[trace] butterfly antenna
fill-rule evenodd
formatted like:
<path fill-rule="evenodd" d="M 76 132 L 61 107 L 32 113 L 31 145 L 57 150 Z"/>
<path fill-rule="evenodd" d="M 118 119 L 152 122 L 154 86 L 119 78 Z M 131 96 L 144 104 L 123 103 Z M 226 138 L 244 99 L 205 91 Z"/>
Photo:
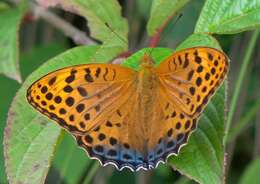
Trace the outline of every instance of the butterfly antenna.
<path fill-rule="evenodd" d="M 183 15 L 181 12 L 175 20 L 173 24 L 174 27 Z M 153 45 L 149 52 L 150 57 L 151 56 L 154 49 L 154 47 Z M 161 41 L 163 41 L 167 38 L 165 36 Z M 160 38 L 160 35 L 158 35 L 159 39 L 158 37 L 158 42 Z M 163 31 L 161 30 L 162 31 L 158 33 L 160 33 Z"/>
<path fill-rule="evenodd" d="M 119 39 L 128 46 L 128 44 L 127 40 L 126 40 L 116 32 L 115 33 L 114 28 L 113 30 L 107 22 L 105 22 L 105 25 L 108 27 L 111 32 L 118 36 Z"/>

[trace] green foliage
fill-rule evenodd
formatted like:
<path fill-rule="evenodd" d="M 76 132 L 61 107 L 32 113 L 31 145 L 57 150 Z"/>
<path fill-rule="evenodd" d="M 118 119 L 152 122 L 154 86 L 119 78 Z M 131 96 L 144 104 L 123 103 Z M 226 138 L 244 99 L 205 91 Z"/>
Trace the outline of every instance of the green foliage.
<path fill-rule="evenodd" d="M 127 49 L 128 39 L 127 41 L 128 27 L 126 20 L 121 16 L 121 8 L 116 0 L 72 0 L 74 1 L 69 0 L 65 0 L 60 4 L 65 7 L 65 9 L 76 13 L 84 17 L 88 20 L 88 25 L 90 29 L 90 33 L 92 37 L 102 41 L 102 45 L 98 51 L 97 49 L 98 54 L 96 58 L 97 61 L 106 61 L 112 59 L 119 54 Z M 45 3 L 49 2 L 47 1 L 42 1 Z M 106 25 L 108 23 L 109 27 Z"/>
<path fill-rule="evenodd" d="M 230 129 L 231 123 L 235 109 L 236 105 L 238 101 L 240 91 L 242 87 L 242 83 L 244 78 L 245 78 L 247 68 L 249 64 L 252 54 L 254 48 L 257 41 L 258 36 L 260 32 L 258 29 L 257 31 L 255 31 L 250 40 L 247 49 L 245 56 L 244 55 L 242 66 L 237 80 L 235 86 L 236 84 L 236 86 L 233 97 L 232 98 L 230 106 L 230 111 L 227 117 L 227 121 L 226 132 L 229 133 Z M 227 141 L 227 137 L 228 135 L 226 134 L 223 141 L 224 141 L 225 144 Z"/>
<path fill-rule="evenodd" d="M 251 163 L 250 164 L 243 174 L 240 180 L 239 184 L 257 184 L 259 183 L 259 179 L 260 163 L 260 159 L 259 157 L 256 159 Z"/>
<path fill-rule="evenodd" d="M 9 9 L 11 7 L 7 6 L 9 5 L 4 2 L 0 2 L 0 13 L 4 11 Z"/>
<path fill-rule="evenodd" d="M 0 141 L 2 144 L 3 140 L 3 134 L 6 120 L 6 116 L 10 105 L 16 92 L 19 88 L 19 86 L 17 82 L 11 79 L 9 79 L 3 76 L 0 76 L 0 84 L 5 87 L 0 90 L 1 101 L 0 104 Z M 0 183 L 3 184 L 7 183 L 6 175 L 5 171 L 4 162 L 4 158 L 3 153 L 4 149 L 1 143 L 0 150 Z"/>
<path fill-rule="evenodd" d="M 248 110 L 248 111 L 237 123 L 235 128 L 231 129 L 227 135 L 228 135 L 227 140 L 229 142 L 233 141 L 243 130 L 249 127 L 251 121 L 260 110 L 260 99 L 258 99 Z"/>
<path fill-rule="evenodd" d="M 21 70 L 22 76 L 25 76 L 32 72 L 35 68 L 47 58 L 53 57 L 59 53 L 65 50 L 65 48 L 60 45 L 56 44 L 49 44 L 45 46 L 37 47 L 33 48 L 31 52 L 22 53 L 21 58 Z M 0 132 L 4 132 L 4 128 L 7 117 L 6 118 L 8 110 L 8 109 L 16 93 L 20 86 L 19 87 L 18 83 L 13 80 L 7 78 L 3 76 L 0 76 L 0 84 L 5 87 L 3 87 L 0 91 L 0 96 L 3 97 L 0 104 Z M 0 183 L 3 184 L 8 183 L 6 179 L 4 165 L 3 148 L 1 145 L 0 150 Z M 3 134 L 0 134 L 0 139 L 1 143 L 3 141 L 2 136 L 3 138 Z"/>
<path fill-rule="evenodd" d="M 149 19 L 149 15 L 151 6 L 153 2 L 153 1 L 142 0 L 138 0 L 137 2 L 136 0 L 136 5 L 138 10 L 143 17 L 145 17 L 145 19 Z"/>
<path fill-rule="evenodd" d="M 56 150 L 54 157 L 53 165 L 54 169 L 60 169 L 60 180 L 61 178 L 64 180 L 68 183 L 80 183 L 81 176 L 87 174 L 83 172 L 85 172 L 85 168 L 90 166 L 92 162 L 86 155 L 85 151 L 83 149 L 79 149 L 79 148 L 76 143 L 74 138 L 66 132 L 62 133 L 60 137 L 61 139 L 61 143 L 57 146 Z M 71 168 L 77 168 L 77 172 L 71 172 Z M 63 154 L 66 153 L 66 155 Z"/>
<path fill-rule="evenodd" d="M 204 32 L 202 33 L 232 34 L 240 32 L 247 30 L 252 30 L 260 27 L 260 0 L 253 0 L 255 1 L 249 0 L 207 0 L 204 6 L 199 19 L 195 28 L 195 32 L 199 33 Z"/>
<path fill-rule="evenodd" d="M 150 18 L 147 25 L 147 31 L 149 35 L 150 36 L 151 36 L 157 32 L 160 27 L 164 26 L 170 18 L 178 12 L 185 4 L 189 2 L 189 0 L 181 0 L 183 1 L 175 0 L 167 0 L 163 1 L 159 0 L 154 0 L 152 4 L 151 12 L 150 14 Z"/>
<path fill-rule="evenodd" d="M 132 68 L 133 69 L 138 71 L 140 69 L 140 65 L 139 65 L 145 53 L 147 54 L 151 54 L 151 56 L 156 65 L 158 65 L 162 60 L 167 58 L 172 52 L 172 50 L 167 48 L 145 48 L 135 53 L 128 58 L 124 61 L 123 61 L 122 65 L 128 67 Z"/>
<path fill-rule="evenodd" d="M 2 11 L 0 11 L 0 65 L 0 73 L 2 73 L 7 76 L 18 81 L 19 82 L 21 82 L 21 78 L 20 74 L 18 60 L 19 62 L 18 34 L 20 22 L 22 17 L 24 13 L 24 9 L 23 6 L 12 9 L 7 9 L 7 5 L 4 5 L 2 2 L 1 7 Z"/>
<path fill-rule="evenodd" d="M 25 95 L 29 85 L 43 75 L 60 68 L 73 65 L 99 62 L 105 63 L 127 50 L 127 41 L 128 28 L 126 20 L 121 15 L 121 9 L 117 0 L 72 0 L 56 1 L 64 9 L 84 17 L 88 22 L 91 37 L 100 40 L 102 44 L 95 46 L 82 46 L 71 49 L 49 60 L 43 65 L 29 75 L 14 98 L 8 114 L 7 125 L 5 131 L 4 144 L 6 171 L 10 183 L 44 183 L 45 179 L 53 160 L 53 168 L 58 170 L 61 178 L 67 183 L 89 182 L 99 167 L 87 158 L 83 150 L 77 148 L 76 143 L 68 133 L 61 134 L 61 128 L 51 121 L 37 112 L 27 103 Z M 223 142 L 226 99 L 226 85 L 224 84 L 210 101 L 200 119 L 198 128 L 191 136 L 187 145 L 183 148 L 178 156 L 173 156 L 168 159 L 168 165 L 176 169 L 189 178 L 200 183 L 221 183 L 224 179 L 224 147 Z M 243 31 L 258 28 L 260 24 L 260 0 L 207 0 L 203 8 L 195 28 L 195 32 L 179 45 L 175 50 L 199 46 L 206 46 L 221 49 L 218 41 L 207 33 L 232 34 Z M 18 33 L 20 22 L 24 12 L 22 8 L 9 9 L 4 5 L 0 5 L 0 72 L 19 81 L 21 79 L 18 67 Z M 177 14 L 190 1 L 165 0 L 167 1 L 153 0 L 151 7 L 150 16 L 147 26 L 148 35 L 151 36 L 164 27 L 170 17 Z M 150 54 L 157 65 L 165 58 L 172 53 L 172 49 L 162 48 L 145 48 L 135 53 L 124 61 L 122 65 L 138 70 L 140 62 L 145 52 Z M 259 170 L 259 158 L 245 173 L 242 178 L 241 184 L 253 182 L 257 177 L 257 170 Z M 117 175 L 123 176 L 126 172 L 117 172 L 111 180 L 112 182 Z M 145 5 L 149 6 L 148 2 L 140 1 L 139 6 Z M 37 60 L 40 55 L 36 54 L 29 57 Z M 49 4 L 50 0 L 39 0 L 39 2 Z M 179 183 L 187 183 L 187 179 L 179 180 Z M 155 172 L 160 172 L 164 169 L 158 168 Z M 71 168 L 78 170 L 71 173 Z M 148 12 L 146 8 L 142 13 Z M 85 178 L 80 178 L 85 174 Z"/>

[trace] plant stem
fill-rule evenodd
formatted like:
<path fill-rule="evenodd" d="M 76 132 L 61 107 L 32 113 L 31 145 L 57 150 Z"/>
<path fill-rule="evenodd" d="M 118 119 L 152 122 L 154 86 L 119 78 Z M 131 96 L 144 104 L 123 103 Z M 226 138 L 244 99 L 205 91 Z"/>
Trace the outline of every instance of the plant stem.
<path fill-rule="evenodd" d="M 174 17 L 175 13 L 173 14 L 167 18 L 165 22 L 163 23 L 161 27 L 158 28 L 156 32 L 150 39 L 149 43 L 149 47 L 156 47 L 160 40 L 160 37 L 162 33 L 172 18 Z M 178 17 L 177 21 L 179 19 Z"/>
<path fill-rule="evenodd" d="M 97 161 L 95 162 L 94 163 L 90 169 L 88 173 L 83 182 L 83 184 L 89 184 L 95 175 L 100 165 Z"/>
<path fill-rule="evenodd" d="M 31 2 L 30 4 L 29 2 L 30 8 L 36 17 L 40 17 L 41 18 L 52 25 L 57 29 L 61 30 L 64 34 L 71 38 L 75 43 L 84 45 L 95 44 L 97 43 L 85 35 L 87 34 L 83 32 L 84 31 L 79 30 L 68 22 L 51 12 L 44 8 L 43 8 L 35 3 Z M 9 1 L 14 3 L 15 4 L 19 4 L 20 2 L 20 0 L 9 0 Z"/>
<path fill-rule="evenodd" d="M 228 139 L 227 139 L 230 129 L 232 121 L 233 116 L 235 111 L 238 99 L 242 85 L 242 83 L 245 77 L 246 71 L 250 61 L 255 45 L 259 34 L 259 30 L 255 30 L 257 31 L 254 31 L 250 39 L 249 44 L 247 48 L 245 56 L 243 59 L 241 68 L 239 73 L 238 78 L 235 84 L 234 93 L 232 98 L 227 119 L 226 130 L 226 132 L 223 139 L 225 145 L 226 144 Z"/>
<path fill-rule="evenodd" d="M 47 22 L 54 26 L 56 28 L 62 31 L 65 35 L 69 37 L 76 43 L 86 45 L 92 44 L 96 43 L 89 38 L 88 38 L 85 33 L 80 30 L 79 30 L 61 18 L 47 10 L 37 5 L 32 4 L 32 9 L 35 15 L 43 19 Z"/>

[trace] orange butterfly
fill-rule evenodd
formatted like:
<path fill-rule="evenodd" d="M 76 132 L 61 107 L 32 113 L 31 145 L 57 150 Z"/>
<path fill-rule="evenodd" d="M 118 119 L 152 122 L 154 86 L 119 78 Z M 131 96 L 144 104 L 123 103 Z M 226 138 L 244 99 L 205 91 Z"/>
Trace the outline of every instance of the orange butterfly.
<path fill-rule="evenodd" d="M 189 136 L 196 127 L 196 122 L 207 103 L 225 78 L 228 68 L 228 59 L 224 53 L 216 49 L 205 47 L 196 47 L 176 52 L 162 62 L 158 67 L 154 67 L 153 62 L 149 55 L 145 54 L 141 62 L 141 69 L 138 71 L 115 64 L 88 64 L 68 67 L 50 73 L 33 83 L 27 92 L 27 99 L 32 106 L 45 115 L 54 120 L 74 136 L 77 140 L 78 144 L 86 150 L 90 157 L 99 160 L 102 165 L 113 164 L 120 170 L 126 166 L 134 171 L 141 169 L 148 169 L 155 168 L 160 162 L 164 162 L 172 154 L 177 155 L 181 147 L 186 144 Z"/>

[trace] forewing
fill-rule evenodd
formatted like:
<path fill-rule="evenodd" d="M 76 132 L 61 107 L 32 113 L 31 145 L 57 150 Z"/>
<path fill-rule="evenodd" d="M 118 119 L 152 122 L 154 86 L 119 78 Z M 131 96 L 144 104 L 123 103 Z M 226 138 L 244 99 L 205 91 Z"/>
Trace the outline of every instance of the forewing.
<path fill-rule="evenodd" d="M 199 115 L 205 107 L 207 103 L 211 97 L 222 83 L 227 73 L 228 69 L 228 59 L 224 53 L 218 50 L 213 48 L 201 47 L 196 47 L 180 51 L 173 54 L 160 64 L 156 70 L 159 78 L 159 87 L 162 92 L 167 96 L 167 100 L 172 103 L 177 105 L 186 115 L 194 117 Z"/>
<path fill-rule="evenodd" d="M 87 64 L 85 65 L 81 65 L 69 67 L 52 72 L 43 77 L 31 85 L 27 92 L 27 97 L 28 101 L 32 106 L 45 115 L 54 120 L 65 129 L 74 134 L 81 134 L 97 127 L 101 120 L 105 119 L 108 114 L 120 105 L 120 99 L 130 88 L 134 88 L 134 80 L 136 76 L 136 71 L 118 65 L 108 64 Z"/>

